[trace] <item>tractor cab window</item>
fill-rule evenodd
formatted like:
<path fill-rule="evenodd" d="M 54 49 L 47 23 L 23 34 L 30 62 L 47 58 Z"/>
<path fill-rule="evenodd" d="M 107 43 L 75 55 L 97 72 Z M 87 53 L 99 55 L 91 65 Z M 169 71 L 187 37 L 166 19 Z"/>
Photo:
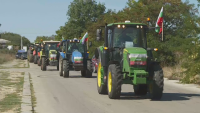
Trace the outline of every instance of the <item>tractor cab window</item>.
<path fill-rule="evenodd" d="M 46 50 L 57 50 L 57 43 L 49 43 L 47 44 L 46 45 Z"/>
<path fill-rule="evenodd" d="M 112 30 L 110 28 L 108 31 L 108 47 L 112 47 Z"/>
<path fill-rule="evenodd" d="M 146 47 L 145 40 L 145 33 L 144 29 L 140 28 L 136 28 L 136 26 L 128 26 L 124 28 L 114 28 L 114 32 L 113 35 L 114 33 L 113 40 L 113 47 L 140 47 L 144 48 Z"/>
<path fill-rule="evenodd" d="M 76 50 L 82 53 L 84 53 L 84 44 L 80 43 L 69 43 L 68 49 L 68 53 L 69 51 L 70 53 Z"/>

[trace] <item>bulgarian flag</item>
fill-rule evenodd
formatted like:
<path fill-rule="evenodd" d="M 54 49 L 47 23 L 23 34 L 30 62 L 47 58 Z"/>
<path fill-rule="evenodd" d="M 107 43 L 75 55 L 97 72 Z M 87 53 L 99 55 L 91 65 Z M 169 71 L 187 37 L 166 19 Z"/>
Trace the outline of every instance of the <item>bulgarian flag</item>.
<path fill-rule="evenodd" d="M 156 23 L 156 27 L 155 31 L 158 33 L 159 32 L 159 35 L 162 31 L 162 27 L 163 19 L 163 7 L 162 7 L 160 12 Z M 159 27 L 159 28 L 158 29 L 158 27 Z M 160 29 L 161 30 L 159 30 L 159 29 Z"/>
<path fill-rule="evenodd" d="M 80 43 L 85 44 L 83 43 L 88 41 L 88 33 L 86 31 L 86 33 L 80 41 Z"/>

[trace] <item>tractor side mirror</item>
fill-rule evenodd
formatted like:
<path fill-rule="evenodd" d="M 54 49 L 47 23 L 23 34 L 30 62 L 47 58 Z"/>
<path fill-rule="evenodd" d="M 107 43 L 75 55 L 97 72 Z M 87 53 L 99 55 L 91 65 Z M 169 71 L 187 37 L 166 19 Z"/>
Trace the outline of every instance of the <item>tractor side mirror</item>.
<path fill-rule="evenodd" d="M 97 41 L 100 41 L 102 37 L 102 29 L 97 29 Z"/>
<path fill-rule="evenodd" d="M 90 40 L 89 45 L 90 48 L 92 46 L 92 42 Z"/>

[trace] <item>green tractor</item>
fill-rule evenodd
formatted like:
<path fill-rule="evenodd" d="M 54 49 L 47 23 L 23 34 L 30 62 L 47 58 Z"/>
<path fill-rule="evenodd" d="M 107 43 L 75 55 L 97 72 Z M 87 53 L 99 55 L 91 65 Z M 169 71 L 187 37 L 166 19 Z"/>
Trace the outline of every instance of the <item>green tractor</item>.
<path fill-rule="evenodd" d="M 139 96 L 145 95 L 149 94 L 150 100 L 159 100 L 162 98 L 164 83 L 163 71 L 158 61 L 153 60 L 153 56 L 152 51 L 157 51 L 157 48 L 147 48 L 147 39 L 146 34 L 150 28 L 146 24 L 138 23 L 133 23 L 129 21 L 125 21 L 124 23 L 113 23 L 104 25 L 105 29 L 104 46 L 97 47 L 95 50 L 95 56 L 98 60 L 97 84 L 98 92 L 100 94 L 108 94 L 109 99 L 119 99 L 121 94 L 121 88 L 122 84 L 129 84 L 133 85 L 134 93 Z M 97 28 L 97 41 L 101 40 L 102 34 L 102 30 Z"/>
<path fill-rule="evenodd" d="M 46 71 L 46 67 L 49 66 L 57 66 L 57 70 L 59 70 L 59 62 L 58 58 L 59 54 L 58 49 L 58 44 L 61 42 L 59 41 L 43 41 L 41 44 L 41 48 L 42 48 L 40 52 L 40 60 L 39 60 L 41 63 L 41 69 L 42 71 Z"/>

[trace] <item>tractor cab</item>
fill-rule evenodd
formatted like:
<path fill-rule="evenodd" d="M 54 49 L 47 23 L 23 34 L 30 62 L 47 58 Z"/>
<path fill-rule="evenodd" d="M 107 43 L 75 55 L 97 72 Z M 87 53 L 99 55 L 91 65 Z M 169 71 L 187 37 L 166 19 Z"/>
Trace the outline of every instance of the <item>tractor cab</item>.
<path fill-rule="evenodd" d="M 72 55 L 73 52 L 76 51 L 80 52 L 84 57 L 85 55 L 87 56 L 89 55 L 84 53 L 87 53 L 87 48 L 86 44 L 83 44 L 79 42 L 81 41 L 76 38 L 75 38 L 71 40 L 64 40 L 61 42 L 61 46 L 63 46 L 63 50 L 62 51 L 66 53 L 68 55 Z"/>
<path fill-rule="evenodd" d="M 57 46 L 60 42 L 61 41 L 56 41 L 50 40 L 52 41 L 43 41 L 41 44 L 40 59 L 41 66 L 41 70 L 45 71 L 46 70 L 46 66 L 57 66 L 57 70 L 59 69 L 58 62 L 59 51 L 58 53 L 59 48 Z"/>

